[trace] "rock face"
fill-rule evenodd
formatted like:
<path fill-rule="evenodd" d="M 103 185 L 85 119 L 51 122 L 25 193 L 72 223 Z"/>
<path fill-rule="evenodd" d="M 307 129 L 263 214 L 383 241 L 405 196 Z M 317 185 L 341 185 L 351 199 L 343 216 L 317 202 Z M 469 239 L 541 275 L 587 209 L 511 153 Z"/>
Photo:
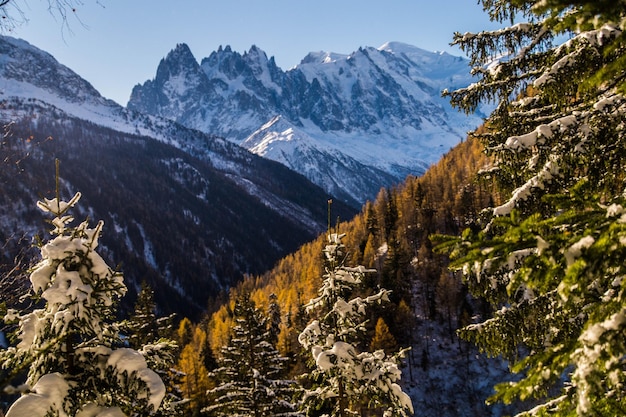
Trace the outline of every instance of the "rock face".
<path fill-rule="evenodd" d="M 356 211 L 294 171 L 276 162 L 258 156 L 224 139 L 187 128 L 173 121 L 128 110 L 101 96 L 88 82 L 44 52 L 23 41 L 0 36 L 0 124 L 4 127 L 0 155 L 0 199 L 5 203 L 0 206 L 0 275 L 4 276 L 3 265 L 13 265 L 20 249 L 28 248 L 33 234 L 43 234 L 46 226 L 34 204 L 43 196 L 53 197 L 55 159 L 60 159 L 63 196 L 82 192 L 81 212 L 73 213 L 77 220 L 87 218 L 106 221 L 101 246 L 109 264 L 120 265 L 132 293 L 144 279 L 152 286 L 160 309 L 195 318 L 207 307 L 207 300 L 237 283 L 246 274 L 262 274 L 280 259 L 315 237 L 327 227 L 327 199 L 334 197 L 333 211 L 343 219 L 349 219 Z M 170 80 L 178 72 L 170 66 L 161 76 Z M 194 82 L 185 64 L 185 72 L 187 85 Z M 178 62 L 184 62 L 185 48 L 180 48 Z M 1 279 L 0 292 L 4 293 L 7 280 Z M 16 236 L 28 238 L 14 242 Z"/>
<path fill-rule="evenodd" d="M 186 126 L 223 137 L 260 155 L 280 162 L 304 175 L 328 191 L 357 205 L 374 197 L 381 187 L 401 181 L 409 174 L 419 175 L 455 144 L 464 139 L 467 131 L 477 126 L 482 120 L 480 115 L 466 116 L 451 108 L 446 99 L 441 98 L 441 91 L 468 85 L 471 81 L 467 60 L 444 53 L 432 53 L 402 43 L 388 43 L 379 48 L 362 48 L 349 55 L 322 52 L 310 53 L 293 69 L 284 72 L 256 45 L 243 54 L 222 47 L 198 63 L 187 46 L 181 43 L 160 62 L 155 78 L 133 88 L 127 108 L 177 121 Z"/>

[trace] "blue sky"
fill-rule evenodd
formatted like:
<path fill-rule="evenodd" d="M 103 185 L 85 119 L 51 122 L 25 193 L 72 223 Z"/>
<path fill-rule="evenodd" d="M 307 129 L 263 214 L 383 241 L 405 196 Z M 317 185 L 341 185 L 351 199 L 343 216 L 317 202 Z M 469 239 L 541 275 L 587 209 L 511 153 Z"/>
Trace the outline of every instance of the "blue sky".
<path fill-rule="evenodd" d="M 308 52 L 321 50 L 347 54 L 363 46 L 378 47 L 388 41 L 404 42 L 430 51 L 445 51 L 462 56 L 460 51 L 449 46 L 454 32 L 474 32 L 494 27 L 476 0 L 320 0 L 311 1 L 289 0 L 86 0 L 68 20 L 69 30 L 48 12 L 46 0 L 29 0 L 22 9 L 28 21 L 6 34 L 24 39 L 46 51 L 87 80 L 106 97 L 125 105 L 133 86 L 154 77 L 159 61 L 180 42 L 188 44 L 198 62 L 222 45 L 229 45 L 236 51 L 245 52 L 254 44 L 275 58 L 277 65 L 285 70 L 295 66 Z"/>

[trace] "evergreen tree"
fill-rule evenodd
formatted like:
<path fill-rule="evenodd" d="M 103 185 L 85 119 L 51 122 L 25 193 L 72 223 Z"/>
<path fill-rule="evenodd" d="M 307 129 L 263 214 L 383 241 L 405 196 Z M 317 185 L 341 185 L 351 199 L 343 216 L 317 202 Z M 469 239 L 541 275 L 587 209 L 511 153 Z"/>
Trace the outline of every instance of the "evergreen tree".
<path fill-rule="evenodd" d="M 311 352 L 315 367 L 308 377 L 315 386 L 306 393 L 303 407 L 308 415 L 320 408 L 330 408 L 332 417 L 341 416 L 358 415 L 360 407 L 375 408 L 383 408 L 385 416 L 406 416 L 413 413 L 412 403 L 409 397 L 397 383 L 401 377 L 398 361 L 403 352 L 389 357 L 381 349 L 374 352 L 358 352 L 357 341 L 366 332 L 364 319 L 366 306 L 388 300 L 389 291 L 383 290 L 366 298 L 356 297 L 346 301 L 352 290 L 361 283 L 365 272 L 371 272 L 362 267 L 351 268 L 344 265 L 346 255 L 341 240 L 344 235 L 328 234 L 328 244 L 324 250 L 326 264 L 323 284 L 318 292 L 319 296 L 306 304 L 307 311 L 315 317 L 299 336 L 299 341 L 303 347 Z"/>
<path fill-rule="evenodd" d="M 173 315 L 165 317 L 157 318 L 156 311 L 156 305 L 154 301 L 154 290 L 144 281 L 141 285 L 141 289 L 138 295 L 134 308 L 134 312 L 130 318 L 123 323 L 124 330 L 127 334 L 129 345 L 134 348 L 157 341 L 162 338 L 166 338 L 172 334 L 172 327 Z"/>
<path fill-rule="evenodd" d="M 8 410 L 7 417 L 18 417 L 36 415 L 74 416 L 79 414 L 93 416 L 146 416 L 162 410 L 162 402 L 166 392 L 163 382 L 147 364 L 147 355 L 155 359 L 160 355 L 159 346 L 153 345 L 137 350 L 124 347 L 118 332 L 118 327 L 112 320 L 115 302 L 127 292 L 121 273 L 110 268 L 96 251 L 103 226 L 102 220 L 92 229 L 86 220 L 74 228 L 68 225 L 74 220 L 67 212 L 80 200 L 79 192 L 68 202 L 62 201 L 58 197 L 38 202 L 38 207 L 46 213 L 52 214 L 53 238 L 40 247 L 42 260 L 31 271 L 30 280 L 35 297 L 39 299 L 42 307 L 21 315 L 11 309 L 4 320 L 18 322 L 18 344 L 2 352 L 2 365 L 7 368 L 28 367 L 27 384 L 28 389 Z"/>
<path fill-rule="evenodd" d="M 626 186 L 624 173 L 626 109 L 626 3 L 622 0 L 576 1 L 482 0 L 482 4 L 493 20 L 504 22 L 524 21 L 496 31 L 455 35 L 455 43 L 468 52 L 479 80 L 467 88 L 450 93 L 452 103 L 470 112 L 484 99 L 498 102 L 480 137 L 496 163 L 487 174 L 498 179 L 501 189 L 511 191 L 508 200 L 487 213 L 479 231 L 466 230 L 460 239 L 444 243 L 455 259 L 453 266 L 462 270 L 472 291 L 489 299 L 496 311 L 493 317 L 464 328 L 461 333 L 491 355 L 503 355 L 513 360 L 512 370 L 520 375 L 516 381 L 498 386 L 495 398 L 506 401 L 538 397 L 539 405 L 531 412 L 561 415 L 622 415 L 626 409 L 626 292 L 625 267 L 626 247 Z"/>
<path fill-rule="evenodd" d="M 144 281 L 141 285 L 141 289 L 137 298 L 132 316 L 121 324 L 121 329 L 126 336 L 128 345 L 135 350 L 144 348 L 147 365 L 157 373 L 166 386 L 167 394 L 163 413 L 157 413 L 157 415 L 169 415 L 180 414 L 181 402 L 183 395 L 179 386 L 180 372 L 173 369 L 179 349 L 175 342 L 166 337 L 172 333 L 172 322 L 174 315 L 160 318 L 156 317 L 156 305 L 154 301 L 154 290 Z"/>
<path fill-rule="evenodd" d="M 397 227 L 396 223 L 399 216 L 397 207 L 395 199 L 395 195 L 389 187 L 386 191 L 386 203 L 385 207 L 384 216 L 385 238 L 391 241 L 392 235 L 395 231 Z"/>
<path fill-rule="evenodd" d="M 280 305 L 278 303 L 278 297 L 273 292 L 269 297 L 269 303 L 267 315 L 268 315 L 268 325 L 269 337 L 268 341 L 274 346 L 277 346 L 279 335 L 281 331 L 281 327 L 282 321 Z"/>
<path fill-rule="evenodd" d="M 207 393 L 214 404 L 205 408 L 204 412 L 217 416 L 265 417 L 298 416 L 291 399 L 295 393 L 294 382 L 283 379 L 286 361 L 269 341 L 271 339 L 266 317 L 255 305 L 246 292 L 235 301 L 234 314 L 236 323 L 232 330 L 232 336 L 229 344 L 221 349 L 221 356 L 217 357 L 218 367 L 211 375 L 217 382 L 217 386 Z"/>
<path fill-rule="evenodd" d="M 366 227 L 368 233 L 374 236 L 378 234 L 379 230 L 379 226 L 378 219 L 376 215 L 376 212 L 371 201 L 367 201 L 364 208 Z"/>
<path fill-rule="evenodd" d="M 374 235 L 370 233 L 366 242 L 363 253 L 363 260 L 364 266 L 369 267 L 373 267 L 377 256 L 376 249 L 374 245 Z"/>

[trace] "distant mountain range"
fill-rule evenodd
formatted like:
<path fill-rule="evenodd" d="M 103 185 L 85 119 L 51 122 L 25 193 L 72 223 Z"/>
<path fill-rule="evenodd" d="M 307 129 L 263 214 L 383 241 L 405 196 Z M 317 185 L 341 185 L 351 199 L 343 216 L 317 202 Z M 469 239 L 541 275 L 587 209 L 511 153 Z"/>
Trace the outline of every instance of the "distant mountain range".
<path fill-rule="evenodd" d="M 408 174 L 421 175 L 427 167 L 465 137 L 467 132 L 482 123 L 481 114 L 467 116 L 450 107 L 448 100 L 441 97 L 442 90 L 466 86 L 472 82 L 467 60 L 444 53 L 429 52 L 401 43 L 388 43 L 378 48 L 366 47 L 347 55 L 324 52 L 310 53 L 294 68 L 284 71 L 256 45 L 242 55 L 229 47 L 221 48 L 198 62 L 186 44 L 179 44 L 159 63 L 155 78 L 134 87 L 127 108 L 171 120 L 191 128 L 221 136 L 257 154 L 280 162 L 305 176 L 329 192 L 356 206 L 374 198 L 381 187 L 401 182 Z"/>
<path fill-rule="evenodd" d="M 46 53 L 23 41 L 0 36 L 0 123 L 6 127 L 0 148 L 2 167 L 0 171 L 0 265 L 12 265 L 23 234 L 29 239 L 38 232 L 45 240 L 46 226 L 34 204 L 42 196 L 53 197 L 54 188 L 54 159 L 61 160 L 61 189 L 66 198 L 81 190 L 83 195 L 76 218 L 105 219 L 102 248 L 111 265 L 120 264 L 132 293 L 138 289 L 140 281 L 145 280 L 155 288 L 157 302 L 162 311 L 175 311 L 195 318 L 206 308 L 208 299 L 229 288 L 246 274 L 259 274 L 270 268 L 281 258 L 318 235 L 327 225 L 327 199 L 333 197 L 301 175 L 276 162 L 260 157 L 224 139 L 185 127 L 173 121 L 128 110 L 103 97 L 86 81 Z M 346 220 L 357 211 L 335 198 L 334 213 Z"/>

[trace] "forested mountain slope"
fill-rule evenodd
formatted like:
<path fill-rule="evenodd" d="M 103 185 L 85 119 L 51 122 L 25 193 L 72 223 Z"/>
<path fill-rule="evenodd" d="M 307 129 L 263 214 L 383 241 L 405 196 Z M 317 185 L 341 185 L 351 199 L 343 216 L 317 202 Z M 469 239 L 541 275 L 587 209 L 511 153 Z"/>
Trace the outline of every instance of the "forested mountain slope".
<path fill-rule="evenodd" d="M 348 266 L 361 264 L 378 272 L 369 275 L 360 291 L 362 296 L 373 294 L 381 287 L 392 290 L 390 304 L 374 310 L 369 319 L 370 339 L 361 341 L 363 350 L 372 346 L 390 349 L 400 346 L 412 346 L 403 375 L 403 380 L 413 399 L 415 408 L 421 416 L 485 415 L 490 412 L 501 413 L 502 409 L 488 409 L 483 402 L 491 393 L 491 383 L 495 375 L 503 375 L 506 365 L 496 360 L 488 360 L 456 336 L 455 329 L 470 322 L 473 316 L 489 315 L 490 311 L 484 303 L 469 296 L 459 277 L 448 272 L 446 257 L 433 253 L 429 236 L 435 233 L 455 234 L 474 220 L 481 208 L 498 198 L 496 190 L 475 180 L 476 172 L 489 163 L 478 141 L 469 139 L 455 147 L 421 177 L 410 177 L 400 186 L 380 192 L 375 201 L 367 203 L 360 214 L 353 219 L 332 226 L 333 230 L 346 234 L 345 241 L 349 254 Z M 324 272 L 322 251 L 326 241 L 325 234 L 281 260 L 275 268 L 260 276 L 249 278 L 232 291 L 230 301 L 213 314 L 207 328 L 209 343 L 217 355 L 220 346 L 227 342 L 234 299 L 240 294 L 247 293 L 261 306 L 268 306 L 273 293 L 284 317 L 278 342 L 282 352 L 291 358 L 292 372 L 299 375 L 305 368 L 297 338 L 308 320 L 302 306 L 316 295 Z M 380 334 L 378 321 L 382 318 L 390 333 Z"/>
<path fill-rule="evenodd" d="M 33 234 L 44 234 L 44 224 L 34 204 L 40 196 L 51 197 L 54 191 L 55 159 L 60 161 L 60 182 L 63 195 L 80 191 L 83 195 L 82 213 L 74 215 L 103 219 L 106 225 L 102 243 L 104 254 L 123 270 L 132 293 L 138 290 L 140 281 L 146 280 L 156 290 L 156 300 L 160 310 L 196 317 L 206 309 L 207 300 L 228 289 L 249 273 L 261 273 L 271 267 L 276 261 L 319 233 L 325 223 L 324 209 L 328 196 L 301 176 L 289 171 L 279 164 L 250 155 L 246 167 L 235 176 L 221 168 L 223 163 L 238 164 L 236 154 L 228 157 L 229 144 L 213 164 L 149 137 L 124 133 L 73 118 L 61 111 L 47 106 L 11 103 L 14 109 L 30 106 L 32 118 L 12 118 L 6 100 L 2 114 L 7 130 L 0 152 L 4 161 L 0 176 L 2 203 L 0 210 L 0 239 L 4 243 L 3 262 L 10 270 L 19 247 L 12 247 L 18 236 L 25 235 L 18 246 L 27 247 Z M 196 140 L 219 141 L 195 131 Z M 346 217 L 352 213 L 351 209 L 342 206 Z M 292 211 L 291 216 L 283 215 L 286 206 Z M 133 294 L 125 301 L 132 304 Z M 250 238 L 250 230 L 255 230 L 254 238 Z M 254 174 L 254 182 L 247 177 Z M 181 129 L 179 138 L 186 133 Z"/>

